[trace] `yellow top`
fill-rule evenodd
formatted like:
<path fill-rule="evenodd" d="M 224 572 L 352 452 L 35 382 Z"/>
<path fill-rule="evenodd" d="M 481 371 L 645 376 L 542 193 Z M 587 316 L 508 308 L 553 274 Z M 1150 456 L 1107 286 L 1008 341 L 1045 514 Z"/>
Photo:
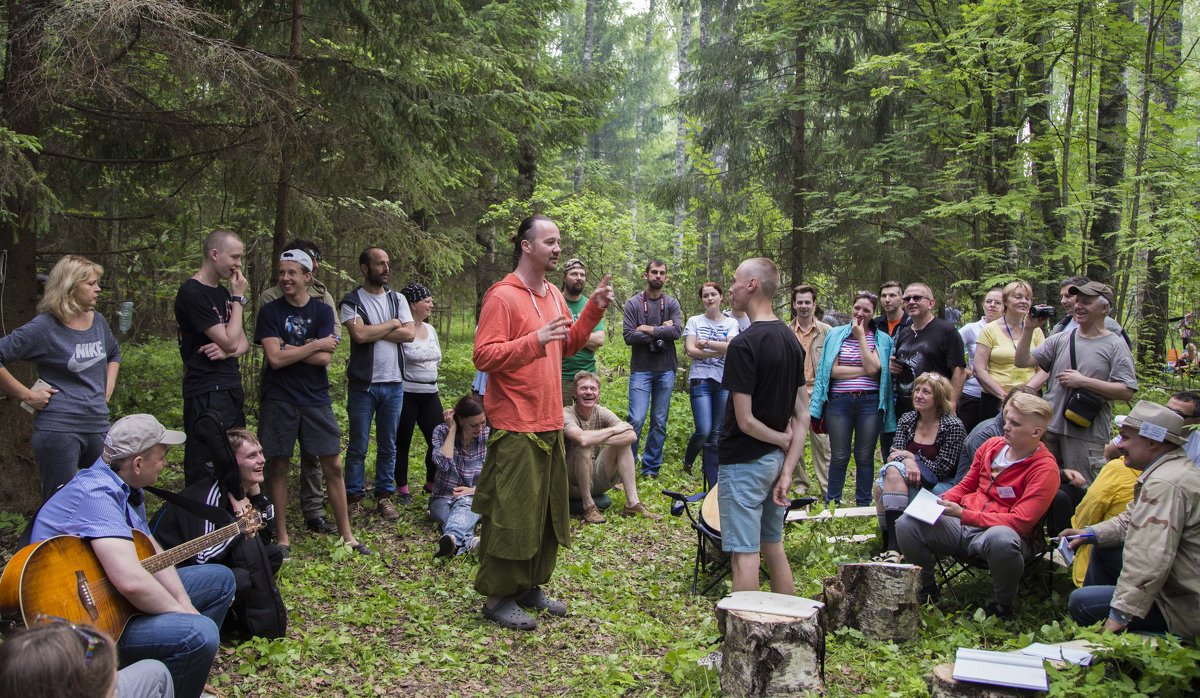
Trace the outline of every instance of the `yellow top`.
<path fill-rule="evenodd" d="M 1106 463 L 1075 510 L 1072 520 L 1072 527 L 1081 529 L 1105 521 L 1122 513 L 1133 499 L 1135 483 L 1142 471 L 1127 467 L 1122 456 Z M 1088 544 L 1077 547 L 1073 565 L 1072 577 L 1076 587 L 1082 587 L 1090 557 L 1092 545 Z"/>
<path fill-rule="evenodd" d="M 1003 317 L 985 326 L 977 341 L 978 345 L 988 346 L 990 353 L 986 369 L 991 377 L 1007 391 L 1026 385 L 1036 373 L 1036 368 L 1017 368 L 1014 363 L 1016 346 L 1006 331 Z M 1031 350 L 1044 342 L 1045 336 L 1040 328 L 1035 328 L 1031 340 Z"/>

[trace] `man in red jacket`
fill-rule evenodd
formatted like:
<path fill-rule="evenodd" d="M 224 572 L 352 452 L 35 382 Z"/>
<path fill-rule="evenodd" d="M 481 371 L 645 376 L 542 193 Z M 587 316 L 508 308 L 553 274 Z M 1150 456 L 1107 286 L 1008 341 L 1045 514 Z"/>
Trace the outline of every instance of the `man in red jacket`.
<path fill-rule="evenodd" d="M 1020 393 L 1012 396 L 1005 410 L 1005 436 L 989 439 L 979 449 L 966 476 L 938 500 L 947 510 L 932 524 L 927 524 L 906 514 L 897 521 L 897 538 L 906 562 L 921 565 L 922 597 L 936 599 L 938 592 L 934 578 L 934 558 L 940 555 L 980 557 L 987 562 L 992 579 L 994 600 L 985 607 L 986 613 L 1004 618 L 1011 617 L 1018 587 L 1030 549 L 1030 536 L 1051 505 L 1060 480 L 1057 463 L 1041 440 L 1051 416 L 1051 405 L 1039 397 Z"/>

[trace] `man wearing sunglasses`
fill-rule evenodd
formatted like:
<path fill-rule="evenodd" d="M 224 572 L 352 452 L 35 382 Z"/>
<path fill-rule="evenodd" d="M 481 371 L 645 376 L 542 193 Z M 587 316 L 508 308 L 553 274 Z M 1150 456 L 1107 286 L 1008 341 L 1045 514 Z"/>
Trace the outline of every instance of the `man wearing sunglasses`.
<path fill-rule="evenodd" d="M 897 417 L 913 410 L 912 399 L 912 384 L 916 377 L 927 371 L 940 374 L 951 382 L 952 411 L 956 408 L 966 376 L 963 339 L 952 324 L 934 315 L 936 301 L 929 286 L 919 282 L 908 285 L 901 298 L 911 323 L 900 328 L 896 335 L 895 349 L 888 367 L 892 375 Z M 889 452 L 894 434 L 880 434 L 884 454 Z"/>

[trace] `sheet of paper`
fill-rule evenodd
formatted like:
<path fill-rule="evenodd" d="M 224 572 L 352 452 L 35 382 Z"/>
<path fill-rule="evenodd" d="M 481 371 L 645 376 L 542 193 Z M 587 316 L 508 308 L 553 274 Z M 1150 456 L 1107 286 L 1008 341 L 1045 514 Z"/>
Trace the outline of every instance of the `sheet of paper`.
<path fill-rule="evenodd" d="M 1055 644 L 1034 643 L 1020 650 L 1022 654 L 1054 661 L 1064 661 L 1074 664 L 1086 666 L 1091 664 L 1092 654 L 1085 650 L 1067 647 Z"/>
<path fill-rule="evenodd" d="M 938 504 L 938 497 L 925 489 L 921 489 L 905 509 L 905 513 L 927 524 L 934 524 L 945 510 L 944 506 Z"/>
<path fill-rule="evenodd" d="M 1048 677 L 1040 657 L 1026 655 L 965 648 L 958 648 L 953 673 L 954 680 L 1044 691 L 1048 690 Z"/>
<path fill-rule="evenodd" d="M 1062 536 L 1059 540 L 1058 549 L 1067 565 L 1072 565 L 1075 557 L 1074 551 L 1070 549 L 1069 542 L 1070 542 L 1066 536 Z"/>

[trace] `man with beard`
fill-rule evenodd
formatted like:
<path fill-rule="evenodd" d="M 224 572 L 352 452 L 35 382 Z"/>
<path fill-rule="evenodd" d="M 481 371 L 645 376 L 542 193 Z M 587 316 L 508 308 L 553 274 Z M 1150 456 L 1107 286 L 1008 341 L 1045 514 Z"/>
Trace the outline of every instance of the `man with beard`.
<path fill-rule="evenodd" d="M 662 460 L 671 395 L 676 378 L 677 360 L 675 343 L 682 335 L 683 325 L 681 308 L 677 300 L 662 293 L 668 273 L 665 263 L 659 260 L 652 260 L 647 263 L 643 276 L 646 283 L 645 290 L 629 299 L 624 306 L 623 333 L 625 343 L 631 347 L 628 420 L 639 438 L 649 410 L 650 422 L 640 467 L 641 475 L 657 478 Z M 636 440 L 631 446 L 636 462 L 638 444 Z"/>
<path fill-rule="evenodd" d="M 595 351 L 604 345 L 606 337 L 605 324 L 602 318 L 590 336 L 587 344 L 573 355 L 564 358 L 562 364 L 562 391 L 563 407 L 571 406 L 575 390 L 574 379 L 575 374 L 581 371 L 596 373 Z M 586 271 L 583 261 L 573 257 L 564 264 L 563 287 L 563 294 L 571 314 L 572 322 L 577 321 L 586 304 L 588 298 L 581 296 L 586 282 Z"/>
<path fill-rule="evenodd" d="M 875 318 L 877 328 L 886 332 L 891 338 L 895 339 L 899 330 L 911 324 L 912 320 L 904 311 L 904 305 L 901 299 L 903 292 L 903 287 L 899 281 L 890 280 L 884 282 L 880 288 L 879 303 L 884 313 Z"/>
<path fill-rule="evenodd" d="M 577 321 L 572 323 L 563 294 L 546 280 L 546 273 L 557 268 L 560 238 L 558 227 L 546 216 L 534 215 L 521 222 L 514 240 L 516 269 L 491 287 L 484 296 L 472 357 L 477 369 L 490 374 L 484 404 L 492 429 L 484 464 L 474 495 L 473 511 L 483 517 L 479 548 L 480 563 L 474 589 L 486 597 L 483 616 L 510 629 L 534 630 L 538 622 L 521 608 L 544 610 L 557 617 L 567 614 L 567 604 L 547 597 L 541 587 L 553 574 L 559 545 L 569 545 L 569 496 L 563 432 L 564 425 L 561 390 L 553 390 L 561 378 L 561 358 L 583 348 L 613 297 L 608 275 L 603 277 Z"/>
<path fill-rule="evenodd" d="M 342 298 L 340 317 L 352 341 L 346 375 L 348 384 L 347 407 L 349 434 L 345 473 L 347 499 L 352 513 L 357 511 L 364 496 L 365 463 L 372 420 L 376 425 L 376 461 L 374 491 L 377 512 L 387 521 L 396 521 L 400 516 L 391 500 L 395 493 L 396 436 L 403 402 L 403 363 L 400 345 L 413 339 L 415 327 L 407 299 L 387 286 L 390 276 L 390 261 L 387 252 L 377 247 L 368 247 L 361 252 L 359 259 L 363 283 Z"/>

